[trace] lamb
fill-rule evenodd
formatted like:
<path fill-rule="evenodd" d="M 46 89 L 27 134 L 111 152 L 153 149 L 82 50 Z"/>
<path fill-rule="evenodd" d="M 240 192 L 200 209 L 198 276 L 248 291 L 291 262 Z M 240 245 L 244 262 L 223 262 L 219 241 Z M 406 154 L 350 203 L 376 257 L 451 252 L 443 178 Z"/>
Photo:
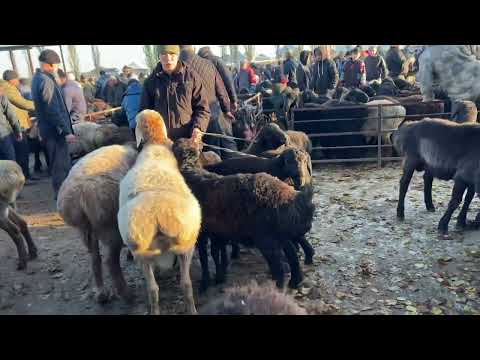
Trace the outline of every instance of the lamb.
<path fill-rule="evenodd" d="M 27 224 L 24 220 L 14 209 L 17 196 L 22 190 L 25 183 L 25 178 L 22 169 L 16 162 L 8 160 L 0 160 L 0 228 L 7 232 L 14 242 L 17 249 L 19 259 L 17 265 L 17 270 L 21 270 L 27 268 L 27 259 L 31 260 L 37 258 L 37 249 L 31 237 Z M 28 249 L 28 256 L 24 243 L 25 239 Z"/>
<path fill-rule="evenodd" d="M 188 311 L 192 314 L 196 313 L 190 274 L 190 266 L 201 225 L 201 207 L 185 182 L 178 168 L 177 161 L 171 150 L 171 142 L 168 138 L 165 124 L 160 114 L 151 110 L 144 110 L 136 116 L 136 129 L 137 145 L 144 144 L 135 164 L 120 183 L 118 222 L 120 233 L 124 243 L 142 266 L 147 284 L 151 314 L 160 314 L 158 287 L 153 274 L 153 266 L 157 263 L 160 267 L 171 266 L 176 254 L 180 263 L 181 285 L 183 289 Z"/>
<path fill-rule="evenodd" d="M 393 101 L 387 100 L 374 100 L 367 103 L 368 106 L 383 105 L 388 105 L 381 108 L 382 122 L 382 130 L 392 129 L 396 129 L 401 122 L 405 119 L 406 111 L 404 107 Z M 371 118 L 366 120 L 362 127 L 362 131 L 370 131 L 370 133 L 364 135 L 366 139 L 366 144 L 372 144 L 377 143 L 378 135 L 377 136 L 378 118 Z M 382 143 L 386 144 L 390 143 L 390 133 L 382 133 Z M 378 106 L 373 117 L 380 117 Z M 392 105 L 394 106 L 387 106 Z"/>
<path fill-rule="evenodd" d="M 405 154 L 404 172 L 400 181 L 399 201 L 397 208 L 397 216 L 400 220 L 404 220 L 404 200 L 413 172 L 424 170 L 428 176 L 446 180 L 455 180 L 451 199 L 445 213 L 438 224 L 438 232 L 444 236 L 448 230 L 448 224 L 453 213 L 461 202 L 464 192 L 468 188 L 468 192 L 464 204 L 457 221 L 457 225 L 463 228 L 466 224 L 466 215 L 469 204 L 473 197 L 473 192 L 480 193 L 480 171 L 478 164 L 480 157 L 480 149 L 478 145 L 478 138 L 480 134 L 480 124 L 458 124 L 447 120 L 427 118 L 421 121 L 402 123 L 397 131 L 392 134 L 392 139 L 395 147 L 400 153 Z M 476 221 L 480 220 L 478 214 Z"/>
<path fill-rule="evenodd" d="M 296 147 L 298 149 L 303 150 L 310 154 L 312 150 L 312 143 L 306 134 L 300 131 L 292 131 L 294 130 L 283 131 L 276 123 L 268 123 L 261 129 L 253 141 L 247 149 L 245 153 L 257 156 L 270 150 L 274 150 L 279 148 L 283 145 Z M 278 156 L 280 153 L 274 153 L 270 156 Z"/>
<path fill-rule="evenodd" d="M 180 165 L 180 170 L 202 207 L 202 231 L 205 236 L 199 238 L 199 250 L 202 267 L 202 288 L 206 289 L 209 285 L 208 260 L 206 252 L 206 236 L 211 234 L 218 239 L 229 239 L 233 242 L 249 241 L 258 248 L 267 261 L 274 279 L 279 287 L 284 287 L 284 272 L 279 253 L 283 250 L 290 265 L 291 273 L 290 287 L 297 288 L 303 277 L 300 268 L 297 254 L 292 243 L 303 237 L 311 228 L 315 208 L 312 199 L 313 192 L 311 186 L 300 192 L 276 178 L 264 173 L 256 174 L 242 174 L 223 176 L 211 173 L 201 168 L 199 161 L 199 149 L 192 146 L 190 142 L 184 139 L 178 139 L 173 146 L 173 151 Z M 224 272 L 225 268 L 219 270 Z"/>
<path fill-rule="evenodd" d="M 291 296 L 282 293 L 270 285 L 259 286 L 254 280 L 245 286 L 237 286 L 226 290 L 224 295 L 210 302 L 199 310 L 200 315 L 307 315 L 306 310 L 300 307 Z"/>
<path fill-rule="evenodd" d="M 103 283 L 102 264 L 99 248 L 99 241 L 109 248 L 108 265 L 116 291 L 127 301 L 132 300 L 132 295 L 127 286 L 120 267 L 120 253 L 123 246 L 117 223 L 119 188 L 120 181 L 134 164 L 138 152 L 130 145 L 113 145 L 98 149 L 88 154 L 75 164 L 60 188 L 57 203 L 59 213 L 66 223 L 79 231 L 82 239 L 91 256 L 93 273 L 95 278 L 95 286 L 96 299 L 100 304 L 108 301 L 110 297 L 108 292 Z"/>
<path fill-rule="evenodd" d="M 84 121 L 73 125 L 75 135 L 78 140 L 69 144 L 69 151 L 72 158 L 78 158 L 90 152 L 103 146 L 113 145 L 115 144 L 122 145 L 130 141 L 134 141 L 134 137 L 130 129 L 126 127 L 118 127 L 113 124 L 100 125 L 92 122 L 88 122 Z"/>

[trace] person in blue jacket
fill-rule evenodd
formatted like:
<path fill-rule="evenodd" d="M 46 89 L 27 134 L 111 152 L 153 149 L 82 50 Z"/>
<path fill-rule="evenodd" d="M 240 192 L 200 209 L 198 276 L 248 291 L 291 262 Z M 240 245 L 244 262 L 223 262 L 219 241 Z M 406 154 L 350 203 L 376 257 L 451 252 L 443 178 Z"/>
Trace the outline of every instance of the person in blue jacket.
<path fill-rule="evenodd" d="M 135 135 L 136 120 L 135 118 L 139 111 L 142 90 L 142 86 L 139 81 L 137 75 L 132 74 L 128 81 L 127 89 L 123 98 L 122 103 L 122 109 L 125 113 L 128 119 L 129 127 Z"/>

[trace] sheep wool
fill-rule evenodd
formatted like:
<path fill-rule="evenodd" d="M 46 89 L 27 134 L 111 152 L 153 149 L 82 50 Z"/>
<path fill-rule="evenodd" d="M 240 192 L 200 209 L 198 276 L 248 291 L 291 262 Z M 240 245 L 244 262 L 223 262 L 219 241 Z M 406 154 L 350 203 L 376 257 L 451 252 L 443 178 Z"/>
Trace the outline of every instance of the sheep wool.
<path fill-rule="evenodd" d="M 21 168 L 15 161 L 7 160 L 0 160 L 0 200 L 10 204 L 14 203 L 18 195 L 23 188 L 25 182 L 25 178 Z"/>

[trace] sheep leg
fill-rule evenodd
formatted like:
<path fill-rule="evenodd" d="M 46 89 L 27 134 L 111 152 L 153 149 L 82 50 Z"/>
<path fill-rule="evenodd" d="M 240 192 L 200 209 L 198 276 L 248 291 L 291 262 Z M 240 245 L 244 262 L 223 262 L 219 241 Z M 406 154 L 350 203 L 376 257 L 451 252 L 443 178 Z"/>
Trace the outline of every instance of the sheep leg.
<path fill-rule="evenodd" d="M 294 289 L 297 288 L 302 281 L 303 277 L 300 267 L 299 261 L 297 253 L 293 244 L 290 240 L 285 240 L 282 245 L 283 250 L 287 258 L 289 266 L 290 266 L 291 278 L 289 283 L 289 287 Z"/>
<path fill-rule="evenodd" d="M 226 271 L 228 266 L 228 262 L 226 248 L 226 242 L 224 239 L 214 238 L 216 239 L 211 238 L 211 254 L 215 264 L 216 270 L 216 276 L 215 280 L 217 285 L 225 282 L 226 275 Z"/>
<path fill-rule="evenodd" d="M 467 213 L 470 205 L 475 195 L 475 190 L 473 186 L 468 186 L 467 191 L 462 208 L 458 216 L 457 220 L 456 227 L 460 229 L 465 229 L 467 226 Z"/>
<path fill-rule="evenodd" d="M 128 286 L 123 275 L 122 270 L 120 266 L 120 257 L 122 246 L 121 241 L 111 241 L 109 248 L 109 254 L 107 262 L 109 269 L 115 288 L 117 292 L 127 303 L 131 303 L 133 299 L 133 295 Z"/>
<path fill-rule="evenodd" d="M 127 249 L 127 253 L 126 257 L 127 261 L 132 262 L 134 259 L 133 255 L 130 250 Z"/>
<path fill-rule="evenodd" d="M 17 225 L 26 241 L 28 248 L 28 256 L 30 260 L 37 258 L 37 248 L 34 243 L 32 239 L 31 235 L 29 231 L 28 226 L 24 219 L 12 209 L 10 209 L 9 214 L 9 219 L 14 223 Z"/>
<path fill-rule="evenodd" d="M 273 278 L 276 282 L 277 287 L 282 288 L 284 287 L 284 269 L 281 260 L 281 253 L 277 243 L 275 240 L 270 238 L 271 239 L 264 239 L 256 245 L 266 260 L 271 272 Z"/>
<path fill-rule="evenodd" d="M 231 259 L 238 259 L 240 255 L 240 248 L 238 243 L 236 242 L 232 242 L 231 246 L 232 248 L 231 255 Z"/>
<path fill-rule="evenodd" d="M 99 248 L 99 242 L 97 237 L 90 232 L 86 236 L 88 237 L 87 241 L 88 247 L 91 257 L 92 264 L 92 268 L 94 275 L 96 285 L 95 292 L 96 301 L 101 304 L 108 302 L 109 294 L 107 290 L 104 285 L 103 279 L 102 266 L 102 261 Z"/>
<path fill-rule="evenodd" d="M 191 262 L 193 255 L 194 251 L 194 247 L 184 254 L 179 255 L 181 281 L 181 286 L 183 290 L 188 312 L 193 315 L 197 313 L 194 300 L 192 283 L 190 275 L 190 270 Z"/>
<path fill-rule="evenodd" d="M 152 265 L 145 262 L 143 262 L 142 267 L 144 274 L 148 293 L 150 308 L 150 315 L 160 315 L 159 300 L 159 288 L 154 276 L 153 267 Z"/>
<path fill-rule="evenodd" d="M 27 266 L 27 254 L 24 243 L 23 237 L 20 230 L 15 223 L 14 223 L 9 219 L 7 213 L 6 216 L 0 219 L 0 228 L 6 231 L 12 239 L 16 246 L 18 255 L 19 257 L 17 265 L 17 270 L 24 270 Z"/>
<path fill-rule="evenodd" d="M 464 192 L 468 185 L 462 181 L 457 179 L 455 181 L 450 202 L 449 201 L 448 207 L 445 213 L 442 217 L 438 225 L 438 232 L 443 235 L 447 234 L 448 230 L 448 225 L 450 220 L 453 213 L 458 207 L 461 203 Z"/>
<path fill-rule="evenodd" d="M 207 249 L 208 241 L 208 237 L 204 234 L 200 234 L 198 239 L 197 244 L 202 271 L 202 277 L 200 287 L 200 293 L 205 292 L 208 288 L 210 284 L 210 276 L 208 264 L 208 253 Z"/>
<path fill-rule="evenodd" d="M 415 167 L 410 164 L 406 161 L 404 168 L 402 176 L 400 180 L 399 194 L 399 198 L 397 208 L 397 218 L 401 221 L 403 221 L 405 217 L 404 214 L 404 207 L 405 197 L 412 177 L 415 170 Z"/>
<path fill-rule="evenodd" d="M 304 252 L 305 256 L 305 262 L 304 260 L 305 265 L 309 265 L 313 264 L 313 257 L 315 253 L 314 249 L 305 237 L 304 235 L 300 237 L 293 243 L 301 246 Z"/>
<path fill-rule="evenodd" d="M 424 200 L 427 211 L 434 212 L 435 208 L 433 204 L 432 195 L 432 190 L 433 176 L 427 171 L 425 171 L 423 176 L 424 182 Z"/>

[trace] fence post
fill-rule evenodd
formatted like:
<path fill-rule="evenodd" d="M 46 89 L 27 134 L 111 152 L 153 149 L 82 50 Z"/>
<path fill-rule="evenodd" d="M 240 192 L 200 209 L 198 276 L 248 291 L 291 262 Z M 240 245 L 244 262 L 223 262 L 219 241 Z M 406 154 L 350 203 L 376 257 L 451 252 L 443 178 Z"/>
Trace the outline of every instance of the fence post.
<path fill-rule="evenodd" d="M 382 109 L 382 105 L 380 104 L 378 105 L 377 132 L 377 168 L 380 169 L 382 164 L 382 158 L 381 160 L 382 154 L 381 155 L 382 136 L 382 122 L 383 118 Z"/>

